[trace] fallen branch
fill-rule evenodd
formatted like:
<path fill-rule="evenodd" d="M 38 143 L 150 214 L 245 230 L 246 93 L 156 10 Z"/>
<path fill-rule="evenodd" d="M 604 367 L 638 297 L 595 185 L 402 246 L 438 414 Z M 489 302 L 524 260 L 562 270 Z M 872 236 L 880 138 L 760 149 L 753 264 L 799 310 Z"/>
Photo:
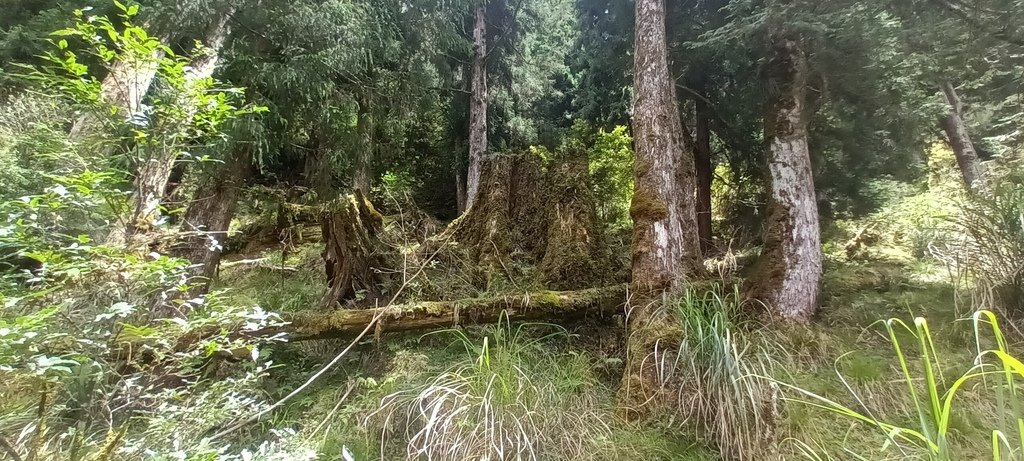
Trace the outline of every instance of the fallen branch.
<path fill-rule="evenodd" d="M 371 309 L 355 310 L 351 309 L 303 311 L 281 315 L 289 324 L 248 332 L 245 336 L 268 337 L 284 333 L 289 342 L 353 336 L 360 333 L 368 324 L 377 318 L 377 332 L 404 331 L 496 322 L 505 314 L 512 321 L 537 320 L 564 320 L 589 316 L 609 315 L 622 312 L 626 294 L 626 285 L 620 285 L 574 291 L 543 291 L 518 295 L 508 295 L 486 298 L 475 298 L 447 301 L 418 302 Z"/>
<path fill-rule="evenodd" d="M 290 273 L 299 271 L 296 267 L 281 265 L 276 265 L 268 262 L 268 258 L 259 258 L 255 259 L 244 259 L 240 260 L 223 262 L 220 264 L 220 268 L 227 268 L 235 266 L 246 265 L 277 272 L 288 272 Z"/>

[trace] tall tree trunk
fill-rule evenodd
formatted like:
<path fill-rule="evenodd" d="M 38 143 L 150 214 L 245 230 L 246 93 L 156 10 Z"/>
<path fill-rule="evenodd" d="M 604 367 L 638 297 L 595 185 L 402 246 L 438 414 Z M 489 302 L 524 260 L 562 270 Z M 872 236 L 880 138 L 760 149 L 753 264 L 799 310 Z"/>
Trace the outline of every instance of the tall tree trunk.
<path fill-rule="evenodd" d="M 768 171 L 770 175 L 770 189 L 764 245 L 753 276 L 748 281 L 745 291 L 748 298 L 757 300 L 767 308 L 771 317 L 792 322 L 805 322 L 816 312 L 822 267 L 819 221 L 808 143 L 807 116 L 805 106 L 807 71 L 806 57 L 798 35 L 790 33 L 774 34 L 766 74 L 776 89 L 766 105 L 764 136 L 768 146 Z"/>
<path fill-rule="evenodd" d="M 137 233 L 149 231 L 158 217 L 161 203 L 177 158 L 177 150 L 171 146 L 160 145 L 154 149 L 154 153 L 148 158 L 140 159 L 136 172 L 134 187 L 132 216 L 128 223 L 126 234 L 129 240 Z M 220 49 L 223 45 L 230 31 L 228 20 L 235 8 L 225 2 L 208 28 L 203 41 L 204 49 L 190 64 L 190 69 L 186 76 L 186 85 L 211 76 L 216 66 Z M 191 115 L 183 123 L 191 123 Z M 152 70 L 155 76 L 155 65 Z M 148 80 L 153 81 L 151 74 Z"/>
<path fill-rule="evenodd" d="M 229 22 L 236 10 L 233 0 L 222 0 L 217 6 L 216 12 L 213 20 L 206 29 L 203 44 L 203 49 L 200 55 L 195 57 L 190 63 L 190 71 L 189 78 L 196 79 L 210 78 L 218 66 L 220 53 L 231 31 Z"/>
<path fill-rule="evenodd" d="M 373 137 L 374 125 L 371 97 L 367 89 L 360 95 L 357 125 L 358 141 L 357 152 L 353 175 L 353 185 L 355 189 L 359 190 L 365 195 L 369 195 L 372 184 L 372 171 L 374 148 L 374 141 Z"/>
<path fill-rule="evenodd" d="M 627 365 L 623 379 L 622 392 L 626 409 L 636 412 L 659 391 L 659 378 L 650 355 L 662 349 L 674 329 L 668 313 L 655 300 L 654 293 L 679 291 L 689 276 L 701 273 L 702 263 L 694 204 L 695 184 L 693 156 L 683 138 L 683 131 L 675 93 L 674 80 L 669 72 L 665 24 L 665 0 L 635 0 L 633 128 L 635 143 L 635 190 L 630 209 L 634 225 L 632 244 L 632 284 L 638 297 L 634 299 L 628 319 Z"/>
<path fill-rule="evenodd" d="M 629 212 L 634 222 L 632 261 L 633 284 L 656 290 L 675 290 L 681 287 L 687 276 L 699 271 L 702 263 L 693 202 L 696 185 L 692 153 L 686 151 L 672 76 L 668 69 L 664 0 L 637 0 L 636 5 L 636 25 L 633 115 L 633 127 L 636 155 L 635 169 L 635 191 Z"/>
<path fill-rule="evenodd" d="M 150 231 L 155 224 L 160 214 L 160 207 L 170 176 L 174 169 L 176 160 L 176 151 L 163 146 L 158 146 L 156 154 L 147 159 L 141 159 L 136 167 L 133 185 L 132 215 L 127 224 L 126 235 L 128 242 L 135 235 L 142 234 Z"/>
<path fill-rule="evenodd" d="M 711 187 L 713 178 L 713 167 L 711 157 L 710 132 L 710 108 L 702 101 L 697 100 L 696 105 L 694 160 L 696 175 L 696 214 L 701 252 L 705 255 L 709 253 L 712 243 Z"/>
<path fill-rule="evenodd" d="M 482 164 L 486 159 L 488 143 L 487 138 L 487 116 L 486 33 L 485 6 L 479 6 L 476 10 L 473 30 L 474 44 L 472 64 L 471 89 L 469 112 L 469 169 L 467 177 L 466 208 L 471 207 L 476 200 L 481 180 Z"/>
<path fill-rule="evenodd" d="M 211 279 L 216 275 L 230 223 L 234 216 L 237 203 L 244 183 L 252 172 L 252 149 L 250 145 L 238 143 L 229 157 L 201 181 L 182 219 L 181 230 L 183 237 L 171 250 L 174 256 L 186 259 L 191 263 L 189 274 L 201 279 L 189 296 L 194 297 L 206 293 Z"/>
<path fill-rule="evenodd" d="M 983 177 L 983 172 L 977 152 L 968 132 L 967 126 L 963 119 L 963 112 L 962 102 L 951 82 L 947 81 L 942 83 L 941 88 L 950 107 L 950 112 L 941 121 L 942 127 L 947 135 L 949 143 L 953 151 L 968 190 L 976 189 Z"/>
<path fill-rule="evenodd" d="M 122 56 L 120 60 L 114 62 L 101 83 L 100 100 L 116 109 L 119 116 L 126 119 L 140 111 L 142 101 L 155 78 L 159 63 L 164 55 L 163 50 L 155 50 L 151 55 L 142 57 L 136 56 Z M 70 139 L 81 140 L 94 134 L 101 129 L 101 120 L 93 114 L 85 114 L 78 118 L 72 126 L 69 132 Z"/>

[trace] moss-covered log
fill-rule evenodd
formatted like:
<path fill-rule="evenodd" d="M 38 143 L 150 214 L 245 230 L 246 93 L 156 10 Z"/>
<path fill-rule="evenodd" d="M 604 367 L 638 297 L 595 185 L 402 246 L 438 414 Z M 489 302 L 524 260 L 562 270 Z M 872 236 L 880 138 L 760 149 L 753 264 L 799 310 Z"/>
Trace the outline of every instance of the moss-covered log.
<path fill-rule="evenodd" d="M 368 309 L 347 309 L 333 310 L 315 309 L 281 314 L 288 324 L 251 331 L 237 331 L 236 335 L 248 337 L 272 337 L 283 335 L 289 342 L 334 338 L 355 337 L 376 319 L 374 333 L 409 331 L 477 324 L 494 323 L 505 316 L 512 321 L 538 321 L 555 322 L 622 314 L 627 292 L 625 284 L 574 291 L 546 291 L 482 298 L 472 298 L 448 301 L 426 301 Z M 176 346 L 176 350 L 184 350 L 220 330 L 214 329 L 195 330 L 181 337 Z"/>

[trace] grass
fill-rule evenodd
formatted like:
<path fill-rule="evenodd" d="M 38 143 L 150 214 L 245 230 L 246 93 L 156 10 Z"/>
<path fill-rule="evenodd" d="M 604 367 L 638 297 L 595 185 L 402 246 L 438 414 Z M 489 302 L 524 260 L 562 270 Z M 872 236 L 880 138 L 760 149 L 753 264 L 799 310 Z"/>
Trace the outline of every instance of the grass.
<path fill-rule="evenodd" d="M 357 459 L 483 459 L 710 460 L 717 459 L 704 442 L 680 430 L 677 424 L 631 424 L 618 417 L 615 397 L 618 374 L 611 379 L 604 372 L 606 359 L 591 335 L 577 335 L 556 326 L 542 324 L 510 325 L 505 323 L 413 336 L 392 336 L 379 346 L 367 345 L 303 397 L 250 434 L 252 440 L 264 440 L 262 435 L 271 429 L 294 428 L 292 443 L 317 447 L 322 456 L 337 457 L 345 449 Z M 287 373 L 274 376 L 275 394 L 285 393 L 317 366 L 307 346 L 281 345 L 275 353 L 276 360 L 288 362 Z"/>
<path fill-rule="evenodd" d="M 693 292 L 679 304 L 688 349 L 676 367 L 698 377 L 705 431 L 681 430 L 678 419 L 656 419 L 640 425 L 620 421 L 615 406 L 618 351 L 594 343 L 617 343 L 619 339 L 595 339 L 590 329 L 578 336 L 551 326 L 493 325 L 421 336 L 391 336 L 379 346 L 366 345 L 336 372 L 263 429 L 295 428 L 295 438 L 331 457 L 347 449 L 358 459 L 464 459 L 475 454 L 521 455 L 525 459 L 717 459 L 710 447 L 757 447 L 758 433 L 742 429 L 759 427 L 756 402 L 767 390 L 745 376 L 768 375 L 861 410 L 850 397 L 852 389 L 872 415 L 895 424 L 914 426 L 917 416 L 907 397 L 898 360 L 878 319 L 928 317 L 935 350 L 947 375 L 955 376 L 970 368 L 975 346 L 969 323 L 958 321 L 955 292 L 935 265 L 883 257 L 854 261 L 831 260 L 826 273 L 822 316 L 810 326 L 792 328 L 762 339 L 720 314 L 737 308 L 732 297 Z M 783 405 L 776 436 L 790 441 L 781 445 L 783 458 L 849 459 L 852 452 L 871 460 L 904 458 L 876 427 L 840 419 L 829 410 L 791 403 Z M 233 296 L 256 297 L 284 308 L 304 308 L 302 298 L 316 299 L 308 284 L 291 281 L 319 275 L 317 267 L 303 265 L 302 250 L 287 261 L 301 270 L 280 283 L 280 274 L 253 269 L 224 274 Z M 947 417 L 947 444 L 965 459 L 990 459 L 991 441 L 982 428 L 991 427 L 997 406 L 974 387 L 958 391 L 964 412 Z M 279 345 L 276 361 L 289 363 L 288 375 L 276 377 L 274 389 L 291 389 L 291 381 L 304 379 L 303 367 L 314 367 L 340 345 L 327 341 L 316 345 Z M 305 257 L 315 260 L 313 249 Z"/>
<path fill-rule="evenodd" d="M 780 440 L 781 459 L 926 459 L 1021 459 L 1021 437 L 1015 422 L 1020 412 L 1010 404 L 1018 400 L 1014 363 L 990 350 L 1009 351 L 1014 338 L 981 328 L 994 324 L 987 318 L 973 319 L 947 269 L 924 256 L 922 247 L 933 231 L 926 228 L 935 207 L 923 194 L 907 201 L 913 209 L 920 200 L 932 207 L 915 214 L 897 206 L 872 218 L 880 237 L 850 258 L 842 245 L 864 222 L 841 223 L 827 249 L 821 313 L 812 324 L 763 332 L 733 323 L 736 294 L 690 293 L 677 304 L 683 341 L 673 370 L 682 385 L 677 410 L 637 425 L 619 419 L 615 399 L 623 352 L 606 344 L 622 344 L 610 326 L 590 327 L 577 334 L 548 325 L 491 325 L 419 336 L 391 336 L 378 346 L 367 345 L 262 429 L 292 428 L 297 432 L 288 438 L 333 459 L 348 451 L 357 459 L 723 459 L 766 459 L 769 439 Z M 222 284 L 231 287 L 230 295 L 282 310 L 310 307 L 319 296 L 317 246 L 300 247 L 286 262 L 300 271 L 287 277 L 258 269 L 225 271 Z M 277 346 L 277 361 L 289 363 L 287 371 L 276 376 L 272 396 L 306 377 L 303 367 L 314 367 L 340 345 L 329 341 L 312 346 Z M 445 287 L 466 285 L 438 279 L 413 289 L 418 293 L 453 293 Z M 777 391 L 787 399 L 777 415 L 769 404 Z M 778 391 L 758 376 L 771 377 L 781 383 Z M 904 221 L 921 228 L 907 234 Z M 979 354 L 987 365 L 975 367 Z M 954 388 L 961 376 L 970 376 Z"/>
<path fill-rule="evenodd" d="M 679 404 L 687 418 L 691 420 L 713 440 L 724 458 L 735 460 L 764 459 L 765 452 L 772 451 L 779 426 L 778 394 L 773 382 L 760 377 L 771 376 L 773 365 L 767 349 L 772 343 L 763 335 L 745 331 L 733 323 L 741 309 L 738 287 L 729 293 L 687 291 L 677 303 L 677 317 L 681 324 L 681 342 L 675 369 L 682 375 Z"/>

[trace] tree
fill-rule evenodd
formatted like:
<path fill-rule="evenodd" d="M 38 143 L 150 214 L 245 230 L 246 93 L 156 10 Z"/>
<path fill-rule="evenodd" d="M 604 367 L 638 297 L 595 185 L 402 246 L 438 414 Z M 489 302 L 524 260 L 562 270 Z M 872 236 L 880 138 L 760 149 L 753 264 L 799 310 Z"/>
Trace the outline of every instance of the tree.
<path fill-rule="evenodd" d="M 941 83 L 941 89 L 950 107 L 949 112 L 941 121 L 942 127 L 946 134 L 967 188 L 971 190 L 978 187 L 983 178 L 983 171 L 978 154 L 969 134 L 966 124 L 963 118 L 963 105 L 953 84 L 948 81 Z"/>
<path fill-rule="evenodd" d="M 753 276 L 748 280 L 746 295 L 763 303 L 772 315 L 784 321 L 807 322 L 817 309 L 822 264 L 819 223 L 808 141 L 806 97 L 808 66 L 800 35 L 783 29 L 771 30 L 769 58 L 765 65 L 764 74 L 774 89 L 765 106 L 764 135 L 767 149 L 770 190 L 763 248 Z"/>
<path fill-rule="evenodd" d="M 636 160 L 634 169 L 635 189 L 630 211 L 634 224 L 632 266 L 634 283 L 647 289 L 677 291 L 689 275 L 700 272 L 702 262 L 693 201 L 695 186 L 693 155 L 685 144 L 673 79 L 668 70 L 664 0 L 641 0 L 636 3 L 636 39 L 634 47 L 634 77 L 633 128 Z"/>
<path fill-rule="evenodd" d="M 246 180 L 253 173 L 252 160 L 254 148 L 250 143 L 236 142 L 226 160 L 211 166 L 211 172 L 203 176 L 190 201 L 185 212 L 180 226 L 181 238 L 172 248 L 172 254 L 190 261 L 189 274 L 195 277 L 196 287 L 187 295 L 193 298 L 206 293 L 210 283 L 217 271 L 227 240 L 229 227 L 232 220 Z M 173 315 L 183 315 L 182 311 Z M 164 307 L 172 307 L 168 303 Z"/>
<path fill-rule="evenodd" d="M 372 108 L 372 96 L 368 90 L 362 93 L 358 101 L 357 128 L 358 143 L 353 174 L 353 187 L 368 196 L 372 187 L 374 151 L 374 122 Z"/>
<path fill-rule="evenodd" d="M 487 36 L 486 5 L 481 5 L 474 10 L 473 41 L 473 49 L 470 91 L 469 122 L 469 169 L 466 180 L 466 209 L 471 208 L 477 198 L 481 182 L 482 166 L 487 159 L 488 148 L 487 143 L 487 69 L 486 65 L 487 53 Z"/>
<path fill-rule="evenodd" d="M 632 285 L 641 296 L 633 302 L 628 320 L 627 364 L 622 387 L 627 405 L 638 411 L 635 404 L 646 401 L 657 386 L 657 376 L 647 359 L 673 331 L 671 319 L 652 294 L 662 292 L 678 293 L 690 276 L 702 272 L 702 262 L 694 207 L 695 179 L 693 156 L 684 142 L 681 121 L 676 99 L 674 80 L 669 72 L 665 26 L 665 0 L 637 0 L 635 19 L 633 129 L 635 143 L 634 192 L 630 212 L 634 225 L 632 241 Z"/>
<path fill-rule="evenodd" d="M 228 19 L 235 12 L 232 4 L 225 1 L 217 10 L 217 14 L 213 17 L 198 49 L 194 51 L 182 79 L 168 97 L 177 99 L 182 109 L 179 113 L 174 113 L 168 124 L 171 131 L 180 129 L 171 135 L 183 141 L 196 133 L 178 128 L 191 126 L 201 114 L 202 105 L 209 102 L 209 95 L 205 94 L 212 85 L 211 78 L 218 62 L 220 50 L 230 32 Z M 168 183 L 180 155 L 181 146 L 156 145 L 151 149 L 142 149 L 143 155 L 139 160 L 135 173 L 133 196 L 133 211 L 128 223 L 126 234 L 129 239 L 138 231 L 150 229 L 157 219 Z M 158 61 L 152 62 L 154 76 L 158 65 L 166 65 Z M 139 98 L 146 93 L 140 89 Z M 208 123 L 205 119 L 199 123 Z M 163 53 L 163 49 L 155 48 Z"/>

